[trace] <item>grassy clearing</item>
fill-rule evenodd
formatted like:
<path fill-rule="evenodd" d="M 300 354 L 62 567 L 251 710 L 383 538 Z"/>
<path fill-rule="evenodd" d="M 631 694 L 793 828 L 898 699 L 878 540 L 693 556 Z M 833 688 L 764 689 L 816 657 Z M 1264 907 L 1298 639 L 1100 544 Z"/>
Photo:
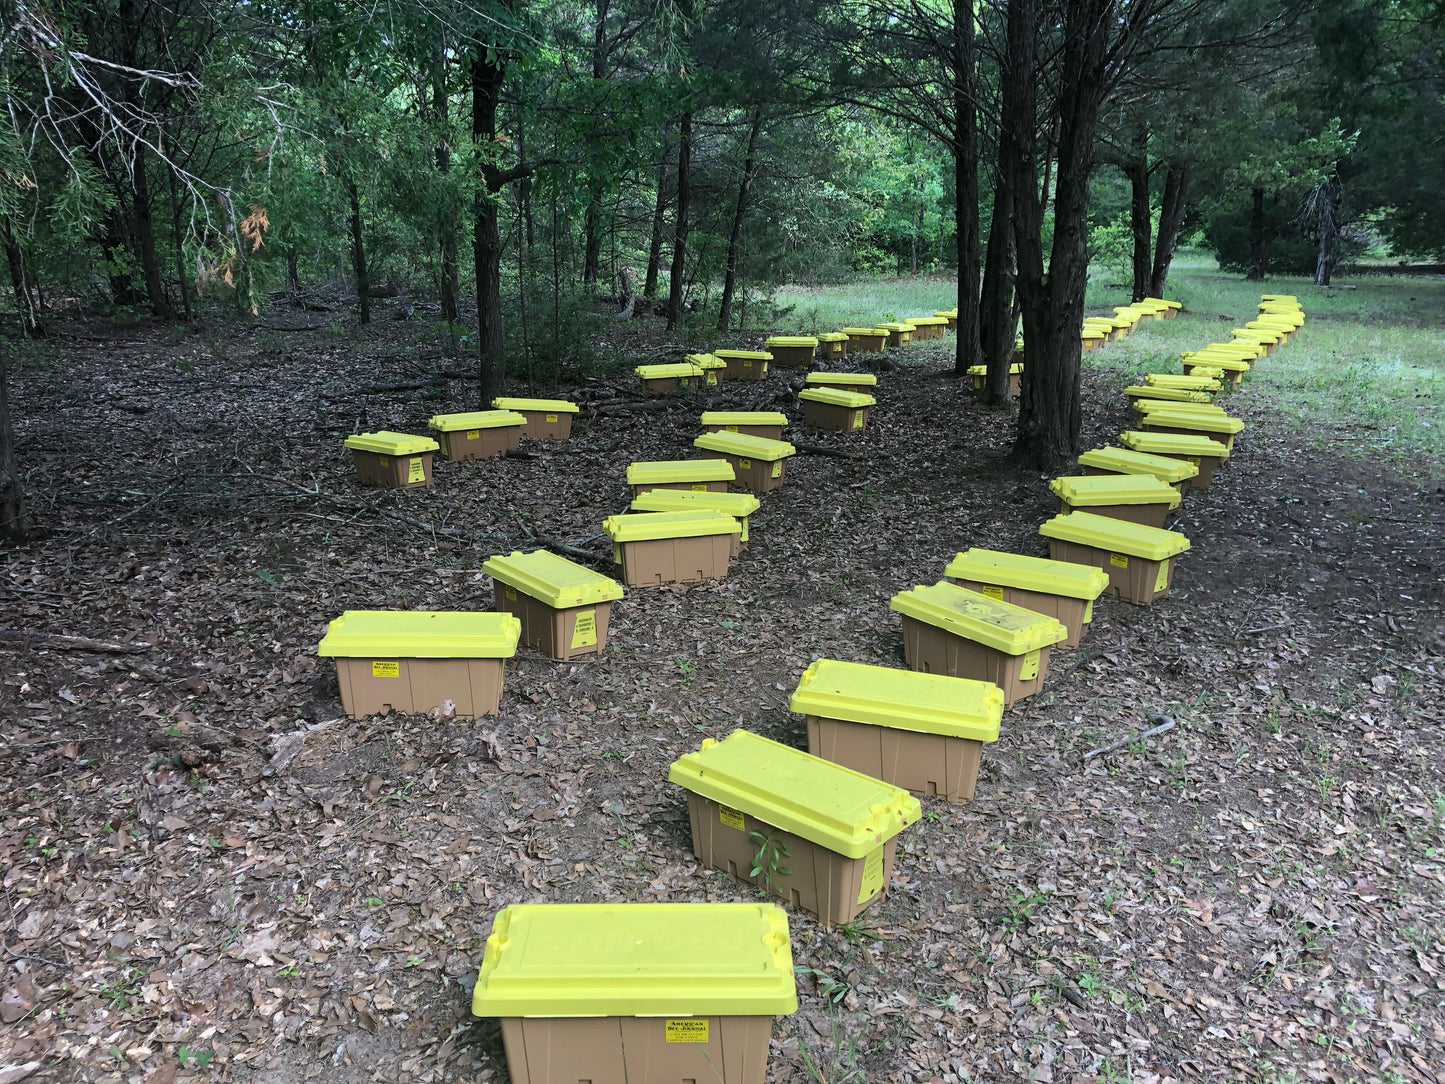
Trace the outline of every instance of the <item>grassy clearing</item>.
<path fill-rule="evenodd" d="M 1329 288 L 1316 288 L 1304 277 L 1273 277 L 1261 285 L 1218 270 L 1209 255 L 1187 250 L 1176 259 L 1167 292 L 1186 306 L 1178 320 L 1147 322 L 1128 338 L 1084 359 L 1086 367 L 1130 381 L 1149 371 L 1180 371 L 1179 352 L 1230 338 L 1231 329 L 1253 318 L 1261 292 L 1295 294 L 1309 317 L 1302 334 L 1248 377 L 1254 401 L 1297 428 L 1309 442 L 1345 454 L 1380 459 L 1411 476 L 1437 475 L 1445 463 L 1445 279 L 1419 276 L 1347 276 Z M 801 333 L 934 311 L 953 304 L 951 280 L 930 278 L 878 280 L 830 287 L 786 287 L 775 298 L 777 305 L 792 308 L 791 326 Z M 1086 311 L 1100 314 L 1128 301 L 1127 288 L 1101 278 L 1090 282 Z"/>

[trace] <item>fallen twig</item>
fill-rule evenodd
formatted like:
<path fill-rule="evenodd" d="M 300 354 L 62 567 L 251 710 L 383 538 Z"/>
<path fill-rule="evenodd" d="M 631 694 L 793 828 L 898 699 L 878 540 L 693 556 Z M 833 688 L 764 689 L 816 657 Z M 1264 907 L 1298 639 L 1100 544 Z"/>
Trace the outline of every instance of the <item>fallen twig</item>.
<path fill-rule="evenodd" d="M 1086 761 L 1094 757 L 1102 755 L 1164 733 L 1174 728 L 1176 724 L 1175 720 L 1168 716 L 1157 715 L 1151 717 L 1151 721 L 1155 719 L 1163 720 L 1159 724 L 1149 729 L 1139 732 L 1118 740 L 1106 746 L 1090 750 L 1082 757 Z"/>
<path fill-rule="evenodd" d="M 126 654 L 141 653 L 150 649 L 152 645 L 146 642 L 124 643 L 63 634 L 47 633 L 5 628 L 0 628 L 0 641 L 20 642 L 54 647 L 63 650 L 85 651 L 108 654 Z"/>
<path fill-rule="evenodd" d="M 792 441 L 793 446 L 797 451 L 807 454 L 844 458 L 854 460 L 861 460 L 867 458 L 857 453 L 809 443 L 804 443 Z"/>

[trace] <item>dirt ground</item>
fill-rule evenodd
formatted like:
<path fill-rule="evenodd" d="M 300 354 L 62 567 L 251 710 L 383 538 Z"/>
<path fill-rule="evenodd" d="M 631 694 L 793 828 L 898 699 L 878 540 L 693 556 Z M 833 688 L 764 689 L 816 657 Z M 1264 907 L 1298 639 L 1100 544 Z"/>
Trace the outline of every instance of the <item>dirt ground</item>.
<path fill-rule="evenodd" d="M 466 381 L 429 376 L 458 363 L 416 356 L 386 319 L 366 334 L 336 335 L 307 315 L 268 314 L 275 335 L 236 328 L 75 330 L 49 363 L 12 371 L 23 467 L 45 537 L 0 562 L 0 712 L 9 787 L 0 802 L 5 954 L 0 963 L 0 1081 L 506 1081 L 496 1025 L 469 1017 L 469 994 L 493 914 L 510 901 L 754 900 L 755 891 L 693 862 L 683 793 L 664 778 L 673 758 L 737 727 L 802 744 L 786 701 L 802 669 L 816 656 L 903 666 L 895 591 L 940 579 L 947 558 L 972 545 L 1045 554 L 1036 526 L 1054 511 L 1045 480 L 1007 463 L 1010 415 L 978 407 L 939 343 L 910 346 L 902 369 L 882 373 L 869 431 L 856 439 L 789 431 L 857 457 L 800 454 L 752 522 L 752 543 L 724 581 L 628 593 L 601 658 L 556 664 L 524 648 L 507 671 L 501 716 L 472 722 L 422 717 L 341 718 L 333 667 L 314 652 L 328 620 L 348 608 L 489 608 L 482 560 L 549 536 L 603 554 L 600 519 L 625 508 L 629 460 L 688 457 L 703 407 L 779 407 L 798 417 L 788 372 L 638 412 L 630 375 L 572 390 L 587 404 L 567 446 L 526 446 L 527 457 L 438 466 L 433 490 L 380 493 L 359 488 L 340 442 L 356 426 L 421 431 L 431 413 L 476 406 Z M 925 818 L 902 836 L 888 899 L 842 930 L 790 915 L 801 1008 L 774 1028 L 774 1082 L 1445 1080 L 1445 692 L 1442 687 L 1445 490 L 1310 443 L 1261 408 L 1249 385 L 1228 402 L 1249 426 L 1211 492 L 1188 496 L 1177 526 L 1192 539 L 1169 597 L 1149 609 L 1104 601 L 1080 650 L 1054 654 L 1045 693 L 1008 711 L 969 806 L 925 800 Z M 1086 378 L 1086 436 L 1103 444 L 1128 425 L 1117 379 Z M 1178 720 L 1167 735 L 1084 762 L 1084 752 L 1146 727 L 1158 712 Z"/>

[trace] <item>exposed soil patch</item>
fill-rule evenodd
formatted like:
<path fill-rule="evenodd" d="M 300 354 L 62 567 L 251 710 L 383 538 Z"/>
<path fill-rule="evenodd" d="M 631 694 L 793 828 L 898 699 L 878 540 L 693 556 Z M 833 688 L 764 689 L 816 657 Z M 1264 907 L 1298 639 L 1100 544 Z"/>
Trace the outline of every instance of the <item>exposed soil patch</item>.
<path fill-rule="evenodd" d="M 38 1062 L 37 1080 L 505 1080 L 496 1026 L 470 1020 L 467 997 L 494 910 L 515 900 L 743 900 L 748 889 L 692 862 L 683 795 L 664 781 L 672 758 L 738 726 L 801 743 L 785 703 L 801 670 L 817 655 L 902 666 L 901 630 L 886 601 L 898 589 L 938 580 L 948 557 L 971 544 L 1045 554 L 1036 526 L 1054 510 L 1045 480 L 1008 464 L 1009 417 L 978 407 L 937 343 L 909 347 L 904 369 L 883 373 L 866 435 L 803 437 L 859 456 L 798 455 L 752 522 L 752 543 L 726 581 L 633 593 L 613 608 L 610 646 L 600 659 L 558 665 L 525 650 L 508 670 L 500 718 L 342 720 L 331 666 L 314 658 L 326 621 L 347 608 L 487 608 L 481 561 L 546 535 L 602 554 L 601 518 L 625 509 L 627 461 L 691 456 L 698 410 L 780 405 L 797 418 L 787 373 L 638 411 L 630 378 L 574 389 L 588 403 L 567 446 L 527 446 L 527 457 L 439 467 L 433 491 L 362 491 L 339 442 L 355 426 L 421 432 L 430 414 L 476 405 L 445 359 L 417 360 L 384 324 L 368 339 L 304 330 L 277 344 L 248 331 L 201 339 L 141 328 L 69 344 L 66 363 L 15 373 L 22 460 L 46 538 L 0 563 L 0 627 L 113 641 L 116 651 L 81 650 L 54 640 L 0 639 L 0 714 L 10 769 L 0 846 L 6 916 L 0 1067 Z M 1445 489 L 1405 481 L 1366 461 L 1321 454 L 1253 405 L 1249 386 L 1229 401 L 1250 426 L 1212 492 L 1187 498 L 1178 527 L 1192 538 L 1171 597 L 1149 609 L 1104 602 L 1080 650 L 1055 654 L 1046 693 L 1011 710 L 970 806 L 926 803 L 926 818 L 903 836 L 890 897 L 854 928 L 829 931 L 792 916 L 803 1009 L 774 1029 L 774 1080 L 1394 1079 L 1435 1081 L 1445 1060 L 1445 741 L 1441 741 Z M 1095 444 L 1128 427 L 1116 378 L 1089 377 L 1085 423 Z M 1145 727 L 1162 711 L 1180 724 L 1157 741 L 1083 763 L 1083 752 Z"/>

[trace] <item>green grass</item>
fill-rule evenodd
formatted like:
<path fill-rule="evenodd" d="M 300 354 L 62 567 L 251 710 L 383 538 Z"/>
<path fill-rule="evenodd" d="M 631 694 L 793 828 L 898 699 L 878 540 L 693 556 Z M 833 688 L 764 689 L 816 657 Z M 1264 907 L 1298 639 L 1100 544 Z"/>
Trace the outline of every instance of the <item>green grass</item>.
<path fill-rule="evenodd" d="M 1145 322 L 1129 337 L 1083 359 L 1086 369 L 1118 377 L 1121 387 L 1150 371 L 1180 372 L 1179 352 L 1230 339 L 1231 330 L 1254 318 L 1261 292 L 1295 294 L 1309 317 L 1299 338 L 1278 350 L 1245 379 L 1251 403 L 1293 426 L 1307 443 L 1341 454 L 1384 461 L 1405 474 L 1420 477 L 1438 475 L 1445 463 L 1445 280 L 1419 276 L 1339 275 L 1333 287 L 1317 289 L 1307 277 L 1274 276 L 1259 284 L 1219 271 L 1209 254 L 1185 249 L 1175 259 L 1166 293 L 1185 307 L 1175 320 Z M 773 303 L 792 312 L 785 318 L 790 332 L 806 333 L 927 313 L 954 305 L 954 282 L 941 276 L 874 280 L 824 287 L 787 286 L 779 290 Z M 1128 301 L 1128 287 L 1099 276 L 1089 282 L 1086 313 L 1105 314 Z"/>

